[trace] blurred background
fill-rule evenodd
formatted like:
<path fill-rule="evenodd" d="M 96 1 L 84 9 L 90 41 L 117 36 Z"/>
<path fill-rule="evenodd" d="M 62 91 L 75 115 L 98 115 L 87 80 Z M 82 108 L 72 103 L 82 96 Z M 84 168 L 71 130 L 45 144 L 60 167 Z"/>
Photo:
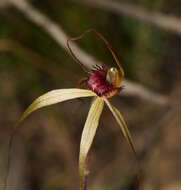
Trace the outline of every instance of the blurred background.
<path fill-rule="evenodd" d="M 181 190 L 181 153 L 180 148 L 181 130 L 180 126 L 181 122 L 180 114 L 181 76 L 181 0 L 175 0 L 81 0 L 34 0 L 30 1 L 22 0 L 0 0 L 0 131 L 0 189 L 3 188 L 4 177 L 7 171 L 8 141 L 14 125 L 27 106 L 36 98 L 49 90 L 61 88 L 71 88 L 76 87 L 77 81 L 86 75 L 79 66 L 72 59 L 65 48 L 67 37 L 79 35 L 89 28 L 92 27 L 103 34 L 113 46 L 120 58 L 126 77 L 125 88 L 122 95 L 112 98 L 112 102 L 121 112 L 126 120 L 132 135 L 140 162 L 143 174 L 142 189 L 147 190 Z M 79 189 L 78 163 L 79 145 L 81 134 L 91 101 L 90 97 L 83 99 L 76 99 L 42 109 L 33 114 L 23 123 L 23 127 L 18 133 L 13 144 L 12 159 L 7 190 L 50 190 Z M 101 120 L 91 151 L 90 173 L 88 183 L 89 190 L 136 190 L 136 163 L 134 157 L 110 111 L 105 106 Z M 75 49 L 78 57 L 88 66 L 99 63 L 109 66 L 114 65 L 113 60 L 103 43 L 92 34 L 87 34 L 84 38 L 75 44 Z M 87 60 L 85 56 L 92 59 Z"/>

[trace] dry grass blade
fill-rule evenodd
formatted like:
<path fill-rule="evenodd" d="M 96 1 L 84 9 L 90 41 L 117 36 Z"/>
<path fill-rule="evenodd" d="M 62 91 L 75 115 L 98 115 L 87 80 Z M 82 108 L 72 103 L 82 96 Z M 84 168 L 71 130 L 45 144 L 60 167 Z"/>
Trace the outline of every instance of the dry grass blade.
<path fill-rule="evenodd" d="M 111 104 L 108 100 L 109 99 L 105 99 L 105 101 L 110 110 L 118 123 L 127 142 L 130 146 L 135 156 L 137 164 L 138 172 L 138 179 L 139 183 L 138 186 L 140 185 L 141 175 L 141 169 L 139 165 L 139 161 L 138 160 L 136 151 L 134 145 L 131 135 L 127 126 L 126 122 L 125 122 L 123 117 L 117 108 L 116 108 L 112 105 Z"/>
<path fill-rule="evenodd" d="M 80 146 L 79 164 L 80 182 L 80 189 L 82 190 L 86 189 L 86 178 L 88 174 L 88 171 L 86 161 L 87 155 L 88 153 L 94 138 L 99 122 L 100 116 L 102 112 L 104 104 L 104 100 L 102 98 L 96 97 L 92 104 L 83 130 Z"/>

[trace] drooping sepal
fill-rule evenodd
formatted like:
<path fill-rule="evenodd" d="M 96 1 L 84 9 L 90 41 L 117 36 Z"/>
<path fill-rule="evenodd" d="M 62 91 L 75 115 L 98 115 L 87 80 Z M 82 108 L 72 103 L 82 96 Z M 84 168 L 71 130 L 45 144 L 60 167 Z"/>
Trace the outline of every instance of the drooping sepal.
<path fill-rule="evenodd" d="M 85 179 L 87 175 L 88 170 L 87 169 L 87 155 L 89 151 L 93 141 L 99 122 L 100 117 L 103 109 L 104 104 L 104 100 L 102 98 L 96 97 L 92 104 L 87 117 L 84 128 L 82 134 L 80 146 L 79 163 L 80 184 L 80 190 L 83 190 L 85 185 L 86 185 Z"/>

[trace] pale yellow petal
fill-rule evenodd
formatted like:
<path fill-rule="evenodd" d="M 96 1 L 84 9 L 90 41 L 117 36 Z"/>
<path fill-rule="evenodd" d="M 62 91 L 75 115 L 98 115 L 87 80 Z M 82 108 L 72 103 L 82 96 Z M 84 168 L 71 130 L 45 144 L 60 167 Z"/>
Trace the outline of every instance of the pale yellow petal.
<path fill-rule="evenodd" d="M 82 134 L 80 146 L 79 164 L 80 182 L 80 189 L 83 190 L 84 182 L 84 178 L 86 174 L 86 158 L 94 138 L 99 122 L 100 116 L 102 112 L 104 104 L 104 100 L 101 98 L 97 97 L 93 102 L 89 111 L 88 115 Z"/>
<path fill-rule="evenodd" d="M 23 121 L 26 117 L 34 111 L 40 108 L 54 104 L 68 100 L 72 99 L 77 98 L 85 97 L 96 96 L 96 94 L 89 90 L 80 89 L 76 89 L 76 88 L 74 89 L 63 89 L 53 90 L 47 93 L 46 93 L 35 100 L 25 111 L 19 121 L 19 123 Z"/>
<path fill-rule="evenodd" d="M 108 99 L 104 98 L 106 99 L 104 99 L 107 105 L 111 111 L 113 115 L 118 123 L 127 142 L 130 146 L 134 154 L 136 159 L 137 169 L 138 185 L 138 189 L 141 181 L 141 170 L 137 156 L 137 155 L 134 145 L 132 138 L 126 123 L 123 118 L 123 117 L 117 108 L 116 108 L 112 105 L 111 104 L 108 100 Z"/>
<path fill-rule="evenodd" d="M 138 181 L 138 183 L 139 181 L 138 186 L 141 180 L 141 170 L 138 159 L 137 155 L 133 142 L 131 135 L 125 121 L 124 121 L 123 117 L 119 111 L 118 109 L 117 109 L 112 105 L 111 104 L 108 100 L 109 99 L 105 99 L 105 101 L 115 118 L 119 125 L 126 140 L 130 146 L 135 156 L 136 160 L 137 167 Z"/>
<path fill-rule="evenodd" d="M 108 100 L 109 99 L 105 99 L 105 101 L 112 113 L 119 125 L 121 129 L 124 136 L 128 143 L 131 147 L 134 153 L 136 154 L 136 153 L 132 139 L 131 135 L 125 121 L 124 120 L 120 112 L 112 105 L 111 104 Z"/>

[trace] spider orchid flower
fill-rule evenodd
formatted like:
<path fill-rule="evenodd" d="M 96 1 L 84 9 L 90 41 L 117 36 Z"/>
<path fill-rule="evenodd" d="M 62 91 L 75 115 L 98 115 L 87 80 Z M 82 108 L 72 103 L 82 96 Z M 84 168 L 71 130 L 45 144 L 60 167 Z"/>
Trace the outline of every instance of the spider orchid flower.
<path fill-rule="evenodd" d="M 86 79 L 80 81 L 86 83 L 87 89 L 72 88 L 70 89 L 61 89 L 53 90 L 41 96 L 34 101 L 25 111 L 19 121 L 18 125 L 33 112 L 40 108 L 55 104 L 72 99 L 78 98 L 89 97 L 94 97 L 93 101 L 90 108 L 83 130 L 80 143 L 79 164 L 80 186 L 80 190 L 84 190 L 85 186 L 85 178 L 88 172 L 87 167 L 87 157 L 99 124 L 100 117 L 103 110 L 104 104 L 106 104 L 112 113 L 117 122 L 120 127 L 123 134 L 126 140 L 130 146 L 135 156 L 136 156 L 136 152 L 134 146 L 130 133 L 124 120 L 121 114 L 117 108 L 112 105 L 108 99 L 114 96 L 119 93 L 122 89 L 122 81 L 124 77 L 124 72 L 121 66 L 118 58 L 114 52 L 112 48 L 106 39 L 99 33 L 93 29 L 89 29 L 80 36 L 75 38 L 72 38 L 67 41 L 67 45 L 69 49 L 70 53 L 74 60 L 80 64 L 84 70 L 86 70 L 82 63 L 78 60 L 71 49 L 69 45 L 69 41 L 74 41 L 82 38 L 83 35 L 88 32 L 93 32 L 104 42 L 111 53 L 119 68 L 113 67 L 109 69 L 99 66 L 95 65 L 88 75 Z M 138 168 L 139 170 L 138 162 L 136 158 Z"/>
<path fill-rule="evenodd" d="M 86 81 L 87 85 L 89 89 L 77 89 L 79 88 L 61 89 L 53 90 L 41 96 L 34 101 L 25 111 L 19 121 L 18 125 L 34 111 L 43 107 L 51 105 L 72 99 L 78 98 L 89 97 L 95 97 L 90 108 L 83 130 L 80 144 L 79 165 L 80 185 L 80 189 L 83 190 L 84 182 L 84 178 L 87 172 L 86 161 L 87 156 L 93 141 L 99 122 L 101 114 L 103 110 L 104 104 L 106 104 L 112 113 L 121 129 L 124 136 L 135 154 L 135 151 L 130 133 L 124 120 L 121 114 L 116 107 L 113 106 L 108 99 L 113 96 L 117 94 L 121 89 L 121 84 L 123 73 L 119 73 L 116 68 L 112 68 L 108 70 L 104 69 L 105 68 L 96 65 L 89 75 Z"/>

